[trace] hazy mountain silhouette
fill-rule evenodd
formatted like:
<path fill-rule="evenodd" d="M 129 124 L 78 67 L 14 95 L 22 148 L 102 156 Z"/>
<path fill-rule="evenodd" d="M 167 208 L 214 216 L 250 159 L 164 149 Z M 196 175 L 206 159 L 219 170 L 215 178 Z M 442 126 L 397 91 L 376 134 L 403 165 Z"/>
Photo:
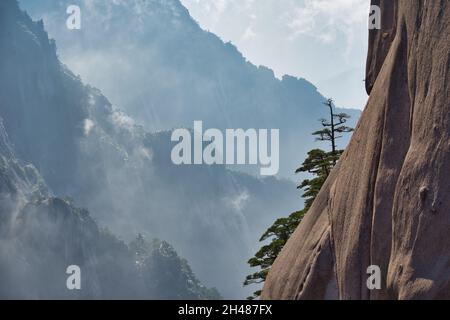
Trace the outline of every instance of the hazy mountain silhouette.
<path fill-rule="evenodd" d="M 67 173 L 74 169 L 75 161 L 68 161 L 79 151 L 79 129 L 73 127 L 83 113 L 82 105 L 69 103 L 70 99 L 79 100 L 88 89 L 80 86 L 56 59 L 54 44 L 49 41 L 41 23 L 32 22 L 28 16 L 19 10 L 15 0 L 7 0 L 0 3 L 0 64 L 5 72 L 0 81 L 0 113 L 6 120 L 0 119 L 0 298 L 41 299 L 89 299 L 121 298 L 154 299 L 200 299 L 221 298 L 216 290 L 204 287 L 195 276 L 186 260 L 180 258 L 168 243 L 157 240 L 150 242 L 140 236 L 128 246 L 108 231 L 100 229 L 87 210 L 76 208 L 71 200 L 55 198 L 52 189 L 58 189 L 75 176 Z M 82 268 L 81 291 L 69 291 L 66 286 L 66 267 L 76 264 Z M 49 188 L 35 165 L 19 159 L 18 154 L 35 161 L 51 180 L 54 188 Z"/>
<path fill-rule="evenodd" d="M 35 198 L 30 206 L 21 204 L 28 209 L 19 216 L 30 222 L 30 238 L 39 241 L 43 235 L 39 230 L 45 230 L 39 217 L 49 215 L 57 218 L 49 223 L 57 226 L 46 232 L 53 242 L 64 241 L 76 251 L 102 239 L 95 224 L 111 228 L 112 232 L 127 241 L 131 241 L 139 233 L 169 241 L 183 257 L 188 259 L 194 272 L 209 287 L 216 286 L 225 297 L 244 297 L 246 293 L 242 286 L 242 280 L 248 269 L 246 262 L 255 249 L 259 236 L 275 217 L 298 208 L 301 202 L 293 183 L 272 178 L 256 178 L 246 174 L 231 171 L 223 166 L 174 166 L 170 160 L 171 141 L 169 132 L 149 133 L 132 118 L 112 105 L 99 90 L 86 85 L 57 59 L 55 42 L 48 39 L 42 21 L 34 22 L 23 12 L 19 10 L 14 0 L 1 2 L 0 16 L 0 115 L 4 121 L 4 127 L 17 157 L 30 164 L 31 180 L 45 180 L 49 193 Z M 64 255 L 79 257 L 78 253 L 69 254 L 63 250 L 49 250 L 52 259 Z M 95 287 L 85 297 L 103 297 Z M 88 213 L 76 207 L 87 207 L 96 221 L 84 218 Z M 64 230 L 71 227 L 87 231 L 66 234 Z M 206 297 L 203 289 L 195 289 L 199 297 Z M 40 277 L 50 281 L 51 272 Z M 36 253 L 47 246 L 43 241 Z M 59 295 L 60 291 L 50 289 L 51 294 Z M 99 276 L 100 271 L 92 271 L 93 275 Z M 92 257 L 98 256 L 96 251 L 92 253 Z M 80 255 L 89 260 L 91 256 Z M 126 257 L 127 252 L 124 248 L 122 252 Z M 186 273 L 187 280 L 193 278 Z M 112 246 L 115 241 L 106 242 Z M 65 259 L 57 265 L 62 266 Z"/>
<path fill-rule="evenodd" d="M 224 42 L 212 33 L 202 30 L 179 0 L 78 1 L 82 14 L 82 28 L 78 31 L 69 30 L 65 27 L 67 6 L 74 3 L 68 0 L 35 2 L 31 0 L 20 0 L 35 18 L 43 18 L 50 35 L 56 39 L 62 60 L 70 66 L 73 71 L 80 74 L 84 80 L 102 90 L 111 101 L 122 108 L 140 124 L 151 131 L 193 126 L 193 120 L 204 120 L 204 126 L 218 128 L 279 128 L 281 144 L 280 151 L 280 173 L 282 177 L 294 178 L 294 171 L 309 150 L 313 147 L 314 141 L 310 134 L 318 127 L 316 120 L 327 116 L 327 110 L 322 104 L 326 99 L 308 80 L 287 76 L 277 80 L 272 70 L 263 66 L 258 67 L 246 60 L 233 44 Z M 356 122 L 360 112 L 356 110 L 344 110 L 353 116 L 352 125 Z M 239 169 L 255 174 L 257 169 L 247 166 Z M 348 142 L 343 139 L 342 147 Z"/>

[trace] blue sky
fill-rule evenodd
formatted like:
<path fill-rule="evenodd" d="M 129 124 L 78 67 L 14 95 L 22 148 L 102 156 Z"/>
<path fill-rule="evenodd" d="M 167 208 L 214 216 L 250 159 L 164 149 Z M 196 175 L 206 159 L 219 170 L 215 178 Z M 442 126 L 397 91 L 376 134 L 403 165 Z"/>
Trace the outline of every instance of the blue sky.
<path fill-rule="evenodd" d="M 285 73 L 305 78 L 315 84 L 325 96 L 334 98 L 338 106 L 363 109 L 368 98 L 364 90 L 365 64 L 367 49 L 367 19 L 369 11 L 369 0 L 181 0 L 202 27 L 218 35 L 225 41 L 230 41 L 237 46 L 247 59 L 257 65 L 264 65 L 273 69 L 279 78 Z"/>

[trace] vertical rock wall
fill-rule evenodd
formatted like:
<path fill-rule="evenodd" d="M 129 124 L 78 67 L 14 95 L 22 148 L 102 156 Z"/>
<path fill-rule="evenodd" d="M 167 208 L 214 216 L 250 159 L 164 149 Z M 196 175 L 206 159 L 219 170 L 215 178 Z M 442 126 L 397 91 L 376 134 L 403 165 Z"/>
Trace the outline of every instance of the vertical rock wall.
<path fill-rule="evenodd" d="M 327 181 L 309 212 L 276 261 L 268 277 L 263 292 L 263 299 L 421 299 L 450 298 L 450 102 L 449 98 L 450 38 L 450 0 L 372 0 L 382 8 L 382 29 L 370 31 L 366 84 L 370 97 L 367 106 L 350 143 L 340 162 Z M 367 289 L 367 267 L 378 264 L 382 273 L 382 290 Z"/>

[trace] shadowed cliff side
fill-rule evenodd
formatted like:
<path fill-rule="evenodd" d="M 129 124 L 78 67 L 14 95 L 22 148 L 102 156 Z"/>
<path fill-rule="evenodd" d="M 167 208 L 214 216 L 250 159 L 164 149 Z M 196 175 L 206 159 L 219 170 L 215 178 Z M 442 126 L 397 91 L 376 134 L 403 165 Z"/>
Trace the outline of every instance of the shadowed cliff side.
<path fill-rule="evenodd" d="M 262 295 L 263 299 L 450 299 L 450 108 L 449 98 L 450 38 L 450 4 L 448 0 L 425 1 L 417 0 L 372 0 L 382 8 L 382 29 L 370 31 L 366 84 L 370 99 L 351 141 L 340 162 L 328 179 L 306 217 L 289 241 L 275 263 L 267 279 Z M 379 265 L 382 273 L 382 289 L 370 291 L 365 284 L 369 276 L 366 272 L 369 265 Z"/>

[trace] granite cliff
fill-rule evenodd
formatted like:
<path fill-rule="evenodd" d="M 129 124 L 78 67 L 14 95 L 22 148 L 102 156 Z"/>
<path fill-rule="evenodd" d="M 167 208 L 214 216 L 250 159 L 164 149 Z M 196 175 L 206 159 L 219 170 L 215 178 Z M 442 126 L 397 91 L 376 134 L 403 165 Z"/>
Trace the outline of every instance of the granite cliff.
<path fill-rule="evenodd" d="M 380 6 L 382 11 L 382 28 L 370 32 L 366 85 L 370 98 L 352 139 L 340 162 L 331 174 L 306 217 L 287 244 L 275 263 L 267 279 L 262 295 L 264 299 L 450 299 L 450 182 L 450 105 L 449 101 L 450 33 L 450 4 L 448 0 L 425 1 L 415 0 L 373 0 L 372 4 Z M 380 266 L 382 282 L 381 290 L 369 290 L 366 285 L 367 268 L 372 265 Z"/>

